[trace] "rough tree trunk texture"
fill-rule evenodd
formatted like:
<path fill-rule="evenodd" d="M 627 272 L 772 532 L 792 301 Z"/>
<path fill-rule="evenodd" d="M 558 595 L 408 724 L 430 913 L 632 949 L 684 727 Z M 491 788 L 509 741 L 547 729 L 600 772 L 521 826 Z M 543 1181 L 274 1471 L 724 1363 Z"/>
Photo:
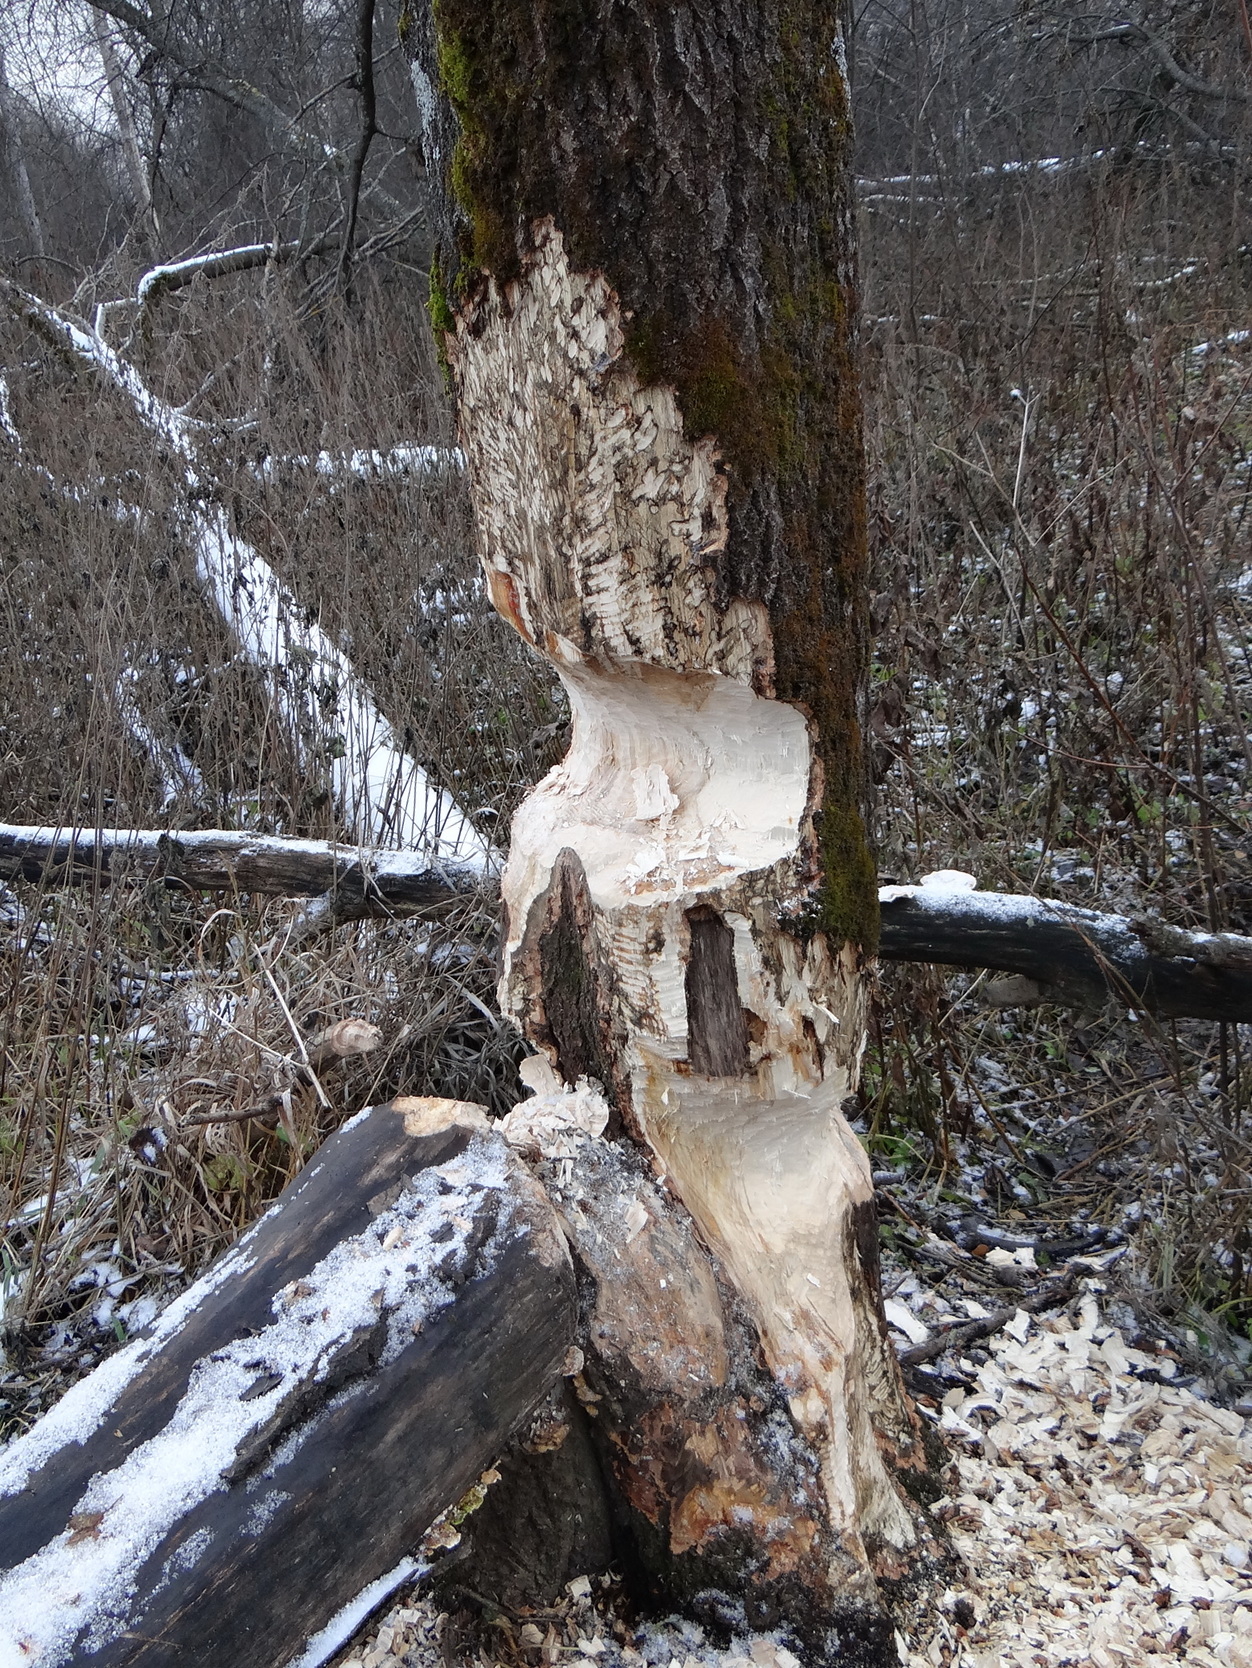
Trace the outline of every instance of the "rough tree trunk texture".
<path fill-rule="evenodd" d="M 576 1313 L 573 1268 L 548 1200 L 477 1107 L 454 1101 L 401 1099 L 359 1115 L 337 1133 L 250 1233 L 136 1339 L 75 1385 L 48 1415 L 0 1455 L 0 1662 L 52 1668 L 85 1660 L 100 1668 L 285 1668 L 344 1605 L 389 1573 L 412 1574 L 415 1546 L 435 1518 L 462 1498 L 567 1366 Z"/>
<path fill-rule="evenodd" d="M 21 124 L 21 114 L 8 82 L 2 49 L 0 52 L 0 146 L 6 154 L 18 211 L 23 222 L 33 255 L 41 260 L 46 256 L 42 224 L 29 176 Z"/>
<path fill-rule="evenodd" d="M 864 527 L 848 93 L 837 5 L 725 0 L 712 4 L 438 2 L 412 45 L 427 164 L 446 186 L 432 298 L 454 385 L 485 570 L 496 607 L 560 674 L 574 712 L 571 751 L 518 812 L 505 879 L 502 1002 L 564 1085 L 599 1084 L 607 1106 L 604 1137 L 591 1118 L 543 1163 L 588 1284 L 586 1402 L 641 1558 L 653 1580 L 709 1616 L 785 1626 L 811 1658 L 895 1660 L 885 1594 L 919 1573 L 938 1550 L 906 1485 L 925 1484 L 928 1462 L 882 1325 L 870 1167 L 844 1116 L 864 1042 L 864 969 L 877 935 L 876 879 L 863 825 Z"/>
<path fill-rule="evenodd" d="M 104 71 L 115 122 L 122 141 L 122 151 L 135 205 L 135 226 L 144 245 L 154 245 L 160 230 L 152 196 L 149 172 L 140 147 L 134 116 L 127 94 L 127 78 L 120 56 L 104 15 L 93 10 L 92 21 L 96 42 Z"/>

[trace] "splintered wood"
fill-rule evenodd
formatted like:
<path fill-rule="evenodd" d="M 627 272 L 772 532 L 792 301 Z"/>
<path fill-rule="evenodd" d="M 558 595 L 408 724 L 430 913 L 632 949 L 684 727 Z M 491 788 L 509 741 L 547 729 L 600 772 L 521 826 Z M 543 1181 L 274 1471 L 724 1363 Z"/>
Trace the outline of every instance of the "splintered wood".
<path fill-rule="evenodd" d="M 550 1097 L 602 1088 L 608 1137 L 633 1136 L 693 1220 L 668 1308 L 675 1353 L 708 1328 L 721 1335 L 724 1284 L 747 1305 L 774 1379 L 763 1388 L 735 1368 L 696 1399 L 682 1381 L 654 1387 L 652 1407 L 629 1410 L 650 1441 L 618 1432 L 619 1480 L 631 1504 L 667 1535 L 670 1553 L 713 1554 L 750 1523 L 769 1582 L 805 1569 L 812 1587 L 875 1602 L 877 1575 L 897 1576 L 929 1532 L 890 1470 L 925 1465 L 877 1307 L 871 1171 L 840 1110 L 855 1085 L 865 1026 L 860 949 L 784 925 L 810 908 L 822 872 L 815 822 L 824 791 L 814 721 L 799 707 L 775 698 L 773 641 L 767 606 L 734 594 L 716 567 L 728 539 L 727 478 L 715 436 L 688 437 L 673 388 L 642 385 L 625 350 L 627 315 L 603 274 L 573 271 L 560 232 L 540 221 L 520 277 L 503 289 L 486 279 L 448 344 L 484 565 L 497 608 L 561 675 L 573 713 L 571 749 L 517 812 L 502 889 L 506 925 L 501 1003 L 551 1063 Z M 647 1191 L 623 1178 L 621 1222 L 577 1179 L 613 1169 L 596 1135 L 578 1136 L 562 1165 L 568 1231 L 585 1267 L 604 1263 L 598 1238 L 579 1238 L 584 1220 L 616 1251 L 597 1278 L 630 1285 L 626 1247 L 642 1256 L 651 1238 L 634 1223 Z M 816 1462 L 818 1522 L 781 1498 L 812 1491 L 809 1481 L 779 1488 L 778 1401 L 806 1476 Z M 631 1338 L 615 1330 L 613 1351 L 665 1350 L 665 1333 Z M 669 1207 L 645 1202 L 650 1223 Z M 620 1384 L 620 1358 L 604 1368 Z"/>
<path fill-rule="evenodd" d="M 966 1564 L 968 1585 L 949 1592 L 935 1635 L 921 1647 L 904 1651 L 909 1668 L 1052 1668 L 1125 1668 L 1170 1657 L 1206 1668 L 1252 1668 L 1252 1434 L 1242 1416 L 1196 1397 L 1190 1390 L 1136 1376 L 1159 1371 L 1161 1359 L 1128 1347 L 1118 1329 L 1103 1323 L 1094 1294 L 1084 1296 L 1078 1319 L 1033 1320 L 1023 1312 L 988 1345 L 989 1360 L 971 1372 L 972 1389 L 953 1389 L 943 1398 L 939 1426 L 958 1453 L 959 1483 L 938 1507 Z"/>

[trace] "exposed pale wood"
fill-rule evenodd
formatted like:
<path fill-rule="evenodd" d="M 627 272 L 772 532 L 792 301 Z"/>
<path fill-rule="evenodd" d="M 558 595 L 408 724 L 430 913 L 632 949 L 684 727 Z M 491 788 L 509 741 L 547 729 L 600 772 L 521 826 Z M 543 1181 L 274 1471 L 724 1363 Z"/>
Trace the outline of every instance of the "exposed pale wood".
<path fill-rule="evenodd" d="M 88 1658 L 103 1668 L 215 1668 L 226 1661 L 279 1668 L 346 1602 L 408 1554 L 436 1515 L 457 1500 L 559 1377 L 573 1336 L 575 1305 L 569 1256 L 541 1191 L 474 1106 L 417 1099 L 377 1107 L 347 1124 L 231 1253 L 157 1321 L 152 1333 L 108 1360 L 0 1458 L 0 1646 L 47 1667 Z"/>
<path fill-rule="evenodd" d="M 688 438 L 672 389 L 642 384 L 628 358 L 622 304 L 601 275 L 573 269 L 561 233 L 541 221 L 516 282 L 485 286 L 449 348 L 485 564 L 496 605 L 563 678 L 574 717 L 570 753 L 517 812 L 502 890 L 506 920 L 502 1003 L 550 1062 L 544 1093 L 517 1116 L 560 1121 L 563 1101 L 585 1106 L 603 1086 L 601 1129 L 537 1138 L 545 1179 L 592 1292 L 582 1390 L 640 1560 L 658 1591 L 712 1619 L 738 1609 L 753 1626 L 781 1626 L 816 1659 L 855 1649 L 864 1663 L 892 1660 L 886 1589 L 940 1557 L 930 1525 L 900 1481 L 924 1476 L 929 1465 L 881 1318 L 870 1167 L 841 1110 L 855 1085 L 865 1017 L 860 947 L 786 924 L 812 907 L 824 783 L 816 722 L 776 692 L 774 624 L 763 602 L 718 594 L 710 566 L 728 537 L 726 487 L 712 442 Z"/>

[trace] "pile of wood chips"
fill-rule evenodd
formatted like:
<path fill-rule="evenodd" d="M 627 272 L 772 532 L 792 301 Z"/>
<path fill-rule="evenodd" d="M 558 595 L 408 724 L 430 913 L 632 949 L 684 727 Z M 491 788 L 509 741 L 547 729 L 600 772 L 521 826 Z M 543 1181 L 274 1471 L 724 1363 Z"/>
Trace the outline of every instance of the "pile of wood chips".
<path fill-rule="evenodd" d="M 1170 1659 L 1203 1668 L 1252 1668 L 1252 1422 L 1163 1379 L 1161 1358 L 1128 1346 L 1120 1330 L 1102 1320 L 1098 1282 L 1089 1282 L 1073 1315 L 1032 1319 L 1023 1310 L 977 1354 L 951 1363 L 966 1387 L 951 1389 L 931 1412 L 956 1456 L 951 1492 L 932 1509 L 948 1529 L 968 1571 L 964 1584 L 948 1591 L 918 1637 L 898 1640 L 906 1668 L 1118 1668 Z M 479 1649 L 466 1661 L 475 1668 L 532 1663 L 538 1668 L 784 1668 L 796 1661 L 775 1639 L 740 1640 L 718 1651 L 690 1623 L 652 1624 L 638 1633 L 623 1626 L 611 1584 L 596 1592 L 585 1578 L 574 1584 L 557 1627 L 504 1629 L 496 1652 Z M 444 1616 L 412 1595 L 366 1628 L 337 1660 L 345 1668 L 445 1668 L 450 1661 Z M 934 1307 L 933 1295 L 913 1286 L 913 1308 Z"/>
<path fill-rule="evenodd" d="M 1160 1380 L 1161 1359 L 1128 1347 L 1119 1329 L 1102 1322 L 1096 1291 L 1086 1291 L 1076 1317 L 1035 1320 L 1020 1311 L 1004 1332 L 989 1340 L 984 1364 L 958 1361 L 973 1387 L 948 1391 L 937 1418 L 958 1459 L 959 1483 L 938 1507 L 970 1572 L 968 1588 L 948 1595 L 932 1639 L 901 1651 L 910 1668 L 952 1663 L 977 1668 L 1121 1667 L 1170 1656 L 1204 1668 L 1252 1668 L 1252 1429 L 1241 1415 Z"/>

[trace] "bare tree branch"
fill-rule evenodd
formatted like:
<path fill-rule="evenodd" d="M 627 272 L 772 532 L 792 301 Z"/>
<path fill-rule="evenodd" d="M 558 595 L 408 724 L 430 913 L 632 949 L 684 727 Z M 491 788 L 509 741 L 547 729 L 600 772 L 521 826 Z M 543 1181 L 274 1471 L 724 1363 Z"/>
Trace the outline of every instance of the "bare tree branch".
<path fill-rule="evenodd" d="M 285 144 L 341 173 L 350 170 L 350 161 L 341 150 L 301 124 L 298 118 L 280 107 L 259 88 L 210 61 L 195 61 L 180 46 L 172 32 L 153 16 L 127 0 L 87 0 L 92 7 L 130 28 L 161 58 L 175 66 L 194 85 L 253 115 Z M 380 191 L 374 194 L 390 213 L 401 216 L 407 211 L 391 194 Z"/>
<path fill-rule="evenodd" d="M 349 167 L 347 214 L 346 230 L 340 252 L 339 273 L 345 292 L 350 289 L 352 257 L 359 209 L 362 179 L 371 144 L 378 132 L 373 57 L 373 42 L 375 5 L 374 0 L 358 0 L 357 79 L 362 108 L 361 130 Z"/>
<path fill-rule="evenodd" d="M 1141 22 L 1120 21 L 1090 35 L 1078 36 L 1071 33 L 1068 37 L 1073 44 L 1092 45 L 1111 40 L 1140 41 L 1155 58 L 1170 81 L 1181 89 L 1200 97 L 1226 102 L 1252 103 L 1252 95 L 1238 88 L 1217 86 L 1191 74 L 1179 64 L 1167 42 Z"/>

